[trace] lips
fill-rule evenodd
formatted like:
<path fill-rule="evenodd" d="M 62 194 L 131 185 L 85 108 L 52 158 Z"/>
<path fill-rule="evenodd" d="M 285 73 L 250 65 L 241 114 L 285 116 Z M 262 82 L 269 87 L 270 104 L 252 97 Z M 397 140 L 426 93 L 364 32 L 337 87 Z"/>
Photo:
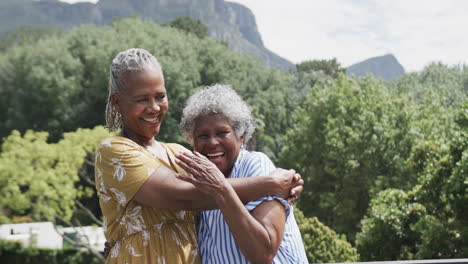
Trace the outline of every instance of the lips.
<path fill-rule="evenodd" d="M 211 153 L 205 155 L 208 157 L 215 157 L 219 156 L 224 155 L 224 152 L 217 152 L 215 153 Z"/>
<path fill-rule="evenodd" d="M 154 116 L 156 117 L 146 117 L 142 118 L 144 121 L 155 124 L 156 122 L 157 124 L 160 120 L 159 116 Z"/>
<path fill-rule="evenodd" d="M 224 158 L 225 153 L 223 152 L 215 152 L 211 153 L 207 153 L 206 156 L 209 160 L 216 164 L 217 164 L 223 160 Z"/>

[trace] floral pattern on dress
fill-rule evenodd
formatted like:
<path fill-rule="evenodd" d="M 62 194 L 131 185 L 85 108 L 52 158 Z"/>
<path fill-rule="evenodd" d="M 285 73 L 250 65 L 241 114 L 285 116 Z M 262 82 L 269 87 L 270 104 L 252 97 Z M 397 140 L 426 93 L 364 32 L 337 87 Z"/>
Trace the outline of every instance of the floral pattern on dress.
<path fill-rule="evenodd" d="M 119 254 L 120 248 L 120 241 L 117 241 L 112 247 L 110 254 L 111 258 L 117 258 Z"/>
<path fill-rule="evenodd" d="M 97 168 L 96 171 L 97 182 L 96 185 L 98 186 L 98 190 L 99 190 L 97 194 L 99 198 L 103 200 L 104 202 L 108 202 L 111 198 L 108 193 L 103 181 L 103 174 L 101 169 Z"/>
<path fill-rule="evenodd" d="M 122 206 L 125 205 L 127 200 L 124 193 L 114 188 L 110 188 L 109 190 L 113 193 L 118 203 L 118 205 Z"/>
<path fill-rule="evenodd" d="M 103 140 L 100 145 L 103 147 L 112 147 L 111 138 L 106 138 L 108 139 Z"/>
<path fill-rule="evenodd" d="M 143 256 L 141 254 L 137 254 L 135 250 L 131 244 L 127 244 L 127 246 L 126 247 L 130 255 L 135 257 L 139 257 Z"/>
<path fill-rule="evenodd" d="M 100 146 L 95 155 L 95 178 L 96 188 L 103 213 L 103 222 L 106 238 L 113 245 L 106 263 L 111 264 L 118 264 L 125 263 L 132 264 L 151 263 L 184 264 L 193 262 L 197 264 L 201 263 L 199 256 L 196 238 L 194 213 L 176 210 L 162 209 L 149 207 L 132 200 L 139 187 L 161 166 L 161 162 L 152 153 L 130 140 L 119 136 L 113 136 L 101 142 Z M 174 153 L 184 148 L 178 145 L 169 146 L 163 146 Z M 175 156 L 171 153 L 170 158 L 171 164 L 175 163 Z M 171 168 L 177 172 L 176 168 Z"/>
<path fill-rule="evenodd" d="M 115 179 L 120 182 L 121 181 L 122 181 L 125 176 L 126 172 L 126 171 L 122 164 L 120 159 L 114 158 L 113 157 L 112 162 L 114 165 L 115 163 L 114 172 L 114 179 Z"/>
<path fill-rule="evenodd" d="M 135 206 L 133 201 L 129 203 L 129 208 L 130 208 L 127 212 L 122 218 L 120 222 L 120 224 L 124 225 L 126 229 L 127 235 L 131 235 L 135 233 L 141 232 L 146 229 L 146 224 L 145 226 L 144 221 L 141 214 L 142 207 L 140 206 Z"/>
<path fill-rule="evenodd" d="M 95 163 L 99 163 L 102 162 L 102 156 L 100 151 L 97 151 L 95 157 Z"/>

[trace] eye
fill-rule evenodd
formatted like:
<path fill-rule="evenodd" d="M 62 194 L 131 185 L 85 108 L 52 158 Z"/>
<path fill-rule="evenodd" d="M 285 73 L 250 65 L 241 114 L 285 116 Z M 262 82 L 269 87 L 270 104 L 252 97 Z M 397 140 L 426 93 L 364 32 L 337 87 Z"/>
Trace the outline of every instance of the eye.
<path fill-rule="evenodd" d="M 156 100 L 159 101 L 164 101 L 166 99 L 166 95 L 159 95 L 161 96 L 156 96 Z"/>
<path fill-rule="evenodd" d="M 217 135 L 218 136 L 223 137 L 227 136 L 230 132 L 228 131 L 220 131 L 222 132 L 218 132 Z"/>
<path fill-rule="evenodd" d="M 137 103 L 149 101 L 148 100 L 147 98 L 140 98 L 135 100 Z"/>
<path fill-rule="evenodd" d="M 197 139 L 204 140 L 208 138 L 208 135 L 204 134 L 201 134 L 197 136 Z"/>

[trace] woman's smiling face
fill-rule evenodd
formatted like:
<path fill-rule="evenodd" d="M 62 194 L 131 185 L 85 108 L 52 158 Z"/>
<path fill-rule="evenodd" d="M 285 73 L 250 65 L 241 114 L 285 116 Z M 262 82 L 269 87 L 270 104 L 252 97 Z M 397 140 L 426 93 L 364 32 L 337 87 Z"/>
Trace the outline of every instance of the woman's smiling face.
<path fill-rule="evenodd" d="M 150 68 L 142 71 L 128 73 L 126 77 L 126 81 L 124 89 L 119 93 L 112 96 L 122 116 L 123 128 L 124 133 L 130 138 L 138 142 L 142 142 L 153 139 L 159 133 L 161 125 L 168 110 L 168 101 L 163 76 L 161 72 Z"/>
<path fill-rule="evenodd" d="M 199 117 L 195 121 L 193 142 L 194 142 L 193 146 L 195 150 L 205 156 L 216 165 L 225 176 L 229 177 L 234 164 L 240 152 L 240 149 L 243 143 L 243 136 L 237 136 L 229 119 L 219 114 L 213 114 Z"/>

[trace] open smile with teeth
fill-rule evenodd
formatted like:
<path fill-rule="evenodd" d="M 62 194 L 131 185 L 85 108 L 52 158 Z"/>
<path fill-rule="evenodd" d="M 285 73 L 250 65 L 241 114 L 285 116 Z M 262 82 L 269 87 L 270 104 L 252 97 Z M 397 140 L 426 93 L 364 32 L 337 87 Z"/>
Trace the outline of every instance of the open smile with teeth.
<path fill-rule="evenodd" d="M 150 118 L 144 118 L 142 119 L 148 122 L 158 122 L 159 121 L 159 117 L 154 117 Z"/>
<path fill-rule="evenodd" d="M 214 153 L 209 153 L 205 155 L 207 156 L 209 160 L 214 161 L 221 159 L 224 157 L 224 152 L 218 152 Z"/>

